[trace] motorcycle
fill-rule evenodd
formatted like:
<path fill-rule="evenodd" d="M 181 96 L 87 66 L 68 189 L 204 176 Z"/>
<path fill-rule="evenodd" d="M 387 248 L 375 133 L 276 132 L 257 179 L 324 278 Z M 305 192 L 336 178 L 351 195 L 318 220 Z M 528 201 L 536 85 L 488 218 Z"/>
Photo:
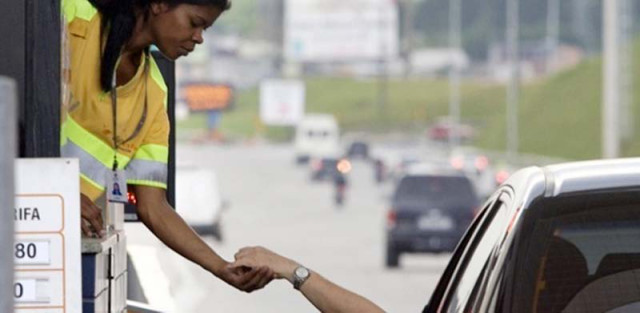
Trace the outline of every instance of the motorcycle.
<path fill-rule="evenodd" d="M 375 175 L 375 180 L 378 184 L 383 182 L 385 178 L 386 170 L 385 166 L 382 160 L 377 159 L 374 161 Z"/>
<path fill-rule="evenodd" d="M 334 176 L 335 195 L 334 198 L 336 206 L 341 206 L 344 204 L 347 185 L 346 175 L 339 173 Z"/>

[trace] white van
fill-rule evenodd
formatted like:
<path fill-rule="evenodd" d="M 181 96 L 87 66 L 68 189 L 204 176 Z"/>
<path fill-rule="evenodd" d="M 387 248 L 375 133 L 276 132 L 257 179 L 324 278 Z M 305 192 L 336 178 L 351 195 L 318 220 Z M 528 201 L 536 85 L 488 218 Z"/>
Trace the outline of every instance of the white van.
<path fill-rule="evenodd" d="M 180 214 L 187 224 L 191 226 L 196 232 L 202 235 L 212 235 L 215 239 L 222 240 L 221 219 L 222 211 L 228 208 L 229 204 L 222 199 L 216 175 L 212 169 L 200 167 L 189 164 L 179 164 L 176 168 L 175 184 L 176 188 L 176 209 L 178 214 Z"/>
<path fill-rule="evenodd" d="M 327 114 L 308 114 L 299 122 L 296 128 L 295 141 L 294 143 L 297 163 L 306 163 L 311 158 L 338 157 L 340 153 L 340 135 L 337 121 L 333 115 Z"/>

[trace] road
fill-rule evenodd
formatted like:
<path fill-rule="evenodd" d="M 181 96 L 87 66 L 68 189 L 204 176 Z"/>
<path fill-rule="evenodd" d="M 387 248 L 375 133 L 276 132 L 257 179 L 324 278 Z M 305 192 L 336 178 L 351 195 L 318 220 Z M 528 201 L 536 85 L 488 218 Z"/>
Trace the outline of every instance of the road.
<path fill-rule="evenodd" d="M 420 312 L 428 300 L 448 260 L 449 255 L 407 255 L 402 257 L 400 270 L 387 270 L 384 266 L 384 229 L 389 185 L 376 185 L 370 165 L 362 161 L 353 164 L 345 206 L 337 210 L 332 201 L 333 190 L 330 183 L 310 183 L 308 168 L 294 165 L 294 155 L 291 147 L 258 144 L 226 146 L 196 145 L 178 145 L 178 163 L 188 163 L 215 169 L 220 182 L 223 196 L 232 205 L 223 215 L 224 242 L 220 242 L 207 238 L 207 242 L 223 257 L 230 260 L 238 249 L 245 246 L 261 245 L 294 259 L 335 282 L 372 300 L 389 312 Z M 318 312 L 284 280 L 275 281 L 263 290 L 248 294 L 237 291 L 174 253 L 153 238 L 141 224 L 129 224 L 126 229 L 130 248 L 143 272 L 152 270 L 154 260 L 162 271 L 142 276 L 143 285 L 158 289 L 158 293 L 148 291 L 150 300 L 154 304 L 180 312 Z M 161 288 L 166 285 L 172 299 L 162 296 Z"/>

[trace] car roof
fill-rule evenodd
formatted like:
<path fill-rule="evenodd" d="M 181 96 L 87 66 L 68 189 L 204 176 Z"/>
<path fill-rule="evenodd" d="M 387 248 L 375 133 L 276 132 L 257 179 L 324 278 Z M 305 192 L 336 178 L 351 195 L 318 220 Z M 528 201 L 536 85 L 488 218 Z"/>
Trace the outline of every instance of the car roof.
<path fill-rule="evenodd" d="M 579 162 L 548 166 L 544 168 L 547 177 L 546 196 L 557 196 L 562 194 L 592 190 L 631 187 L 640 187 L 640 158 L 631 158 L 627 159 L 620 159 Z"/>
<path fill-rule="evenodd" d="M 516 181 L 521 181 L 526 177 L 536 176 L 540 174 L 544 175 L 545 197 L 552 197 L 570 193 L 583 192 L 594 190 L 609 189 L 629 187 L 640 187 L 640 158 L 601 160 L 565 163 L 541 167 L 536 167 L 526 168 L 515 173 L 506 183 L 512 184 Z"/>
<path fill-rule="evenodd" d="M 518 191 L 515 201 L 520 204 L 517 206 L 527 208 L 532 201 L 539 197 L 549 198 L 572 194 L 601 190 L 628 188 L 640 188 L 640 158 L 629 158 L 627 159 L 611 159 L 565 163 L 541 167 L 530 167 L 519 170 L 507 180 L 504 184 Z"/>

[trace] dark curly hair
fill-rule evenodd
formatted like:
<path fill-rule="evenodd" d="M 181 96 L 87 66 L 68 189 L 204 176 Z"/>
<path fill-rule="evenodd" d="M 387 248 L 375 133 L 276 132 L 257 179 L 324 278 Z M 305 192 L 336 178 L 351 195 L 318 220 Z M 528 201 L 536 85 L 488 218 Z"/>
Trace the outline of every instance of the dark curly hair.
<path fill-rule="evenodd" d="M 145 19 L 147 17 L 152 3 L 166 3 L 172 8 L 181 4 L 202 5 L 209 5 L 214 6 L 222 10 L 228 10 L 231 6 L 231 0 L 89 0 L 92 5 L 102 14 L 102 33 L 108 31 L 105 45 L 101 62 L 100 75 L 100 80 L 101 86 L 104 91 L 110 91 L 115 67 L 123 47 L 131 38 L 136 21 L 136 12 L 144 12 Z"/>

